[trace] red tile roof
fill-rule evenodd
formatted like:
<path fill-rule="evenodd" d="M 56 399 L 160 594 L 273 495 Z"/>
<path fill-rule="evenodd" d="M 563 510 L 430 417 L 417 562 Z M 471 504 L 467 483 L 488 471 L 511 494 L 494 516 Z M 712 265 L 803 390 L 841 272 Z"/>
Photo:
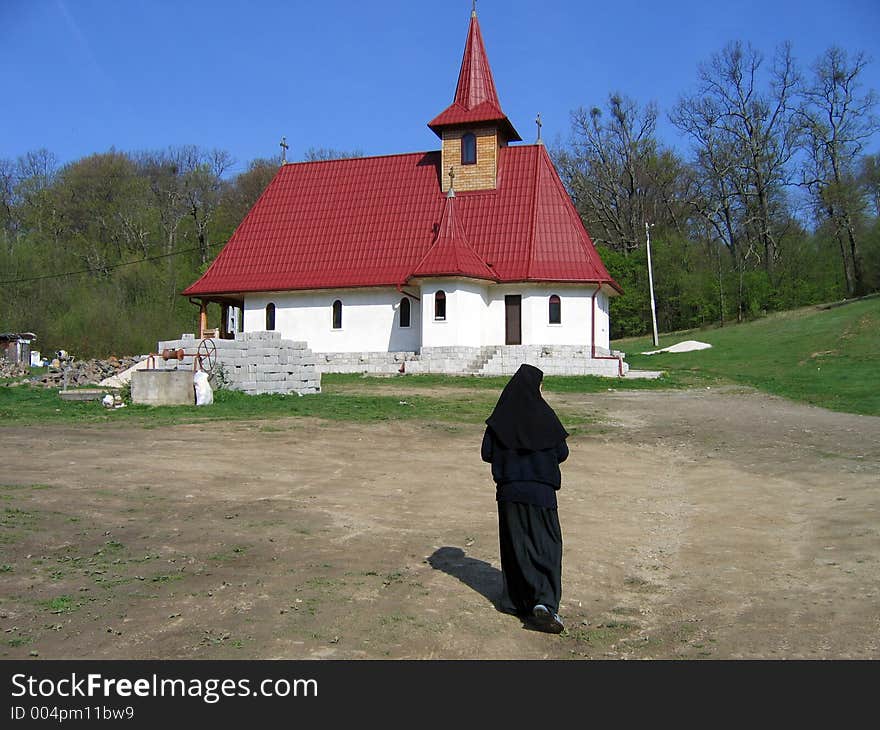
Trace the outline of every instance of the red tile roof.
<path fill-rule="evenodd" d="M 484 122 L 500 122 L 510 141 L 521 141 L 520 137 L 501 108 L 476 14 L 472 14 L 454 99 L 449 107 L 427 124 L 439 136 L 443 127 Z"/>
<path fill-rule="evenodd" d="M 503 146 L 499 151 L 497 190 L 457 192 L 453 209 L 439 187 L 440 152 L 287 164 L 282 167 L 203 276 L 182 293 L 188 296 L 207 296 L 251 292 L 401 285 L 418 273 L 445 268 L 454 260 L 462 273 L 477 275 L 487 265 L 498 282 L 541 281 L 605 283 L 620 291 L 602 263 L 567 194 L 543 145 Z"/>

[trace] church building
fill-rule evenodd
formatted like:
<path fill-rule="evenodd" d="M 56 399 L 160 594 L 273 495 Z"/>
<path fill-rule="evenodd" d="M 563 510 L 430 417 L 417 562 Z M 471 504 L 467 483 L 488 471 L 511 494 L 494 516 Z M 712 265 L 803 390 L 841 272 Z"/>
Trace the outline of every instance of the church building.
<path fill-rule="evenodd" d="M 205 273 L 182 293 L 201 304 L 203 331 L 208 302 L 220 303 L 223 311 L 219 338 L 233 338 L 249 333 L 278 331 L 284 340 L 302 342 L 315 355 L 320 372 L 427 372 L 509 374 L 526 361 L 551 374 L 625 375 L 627 366 L 621 354 L 610 352 L 609 299 L 622 292 L 603 264 L 541 141 L 526 145 L 501 108 L 476 13 L 472 12 L 453 102 L 426 124 L 441 140 L 438 151 L 284 164 Z"/>

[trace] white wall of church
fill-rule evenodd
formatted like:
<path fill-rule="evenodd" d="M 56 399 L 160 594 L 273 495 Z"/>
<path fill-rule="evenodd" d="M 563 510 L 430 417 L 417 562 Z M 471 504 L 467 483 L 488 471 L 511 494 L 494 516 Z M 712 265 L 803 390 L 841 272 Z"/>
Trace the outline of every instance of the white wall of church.
<path fill-rule="evenodd" d="M 482 345 L 505 345 L 506 320 L 505 295 L 518 294 L 522 296 L 521 315 L 522 345 L 591 345 L 591 330 L 594 287 L 588 285 L 542 284 L 528 285 L 499 285 L 489 289 L 489 301 L 484 319 Z M 601 292 L 597 296 L 596 309 L 597 313 L 596 342 L 598 346 L 608 348 L 607 296 Z M 549 303 L 552 294 L 560 297 L 561 319 L 560 324 L 551 324 L 549 320 Z M 600 299 L 605 301 L 604 325 Z"/>
<path fill-rule="evenodd" d="M 593 301 L 594 286 L 555 284 L 488 285 L 471 279 L 424 280 L 420 289 L 421 301 L 410 298 L 410 328 L 400 327 L 399 308 L 402 294 L 395 289 L 360 289 L 254 294 L 245 297 L 244 332 L 266 330 L 266 305 L 271 302 L 275 304 L 275 328 L 285 340 L 304 341 L 313 352 L 415 352 L 424 347 L 473 347 L 505 345 L 505 295 L 518 294 L 522 296 L 521 345 L 591 345 L 594 335 L 596 347 L 608 352 L 610 331 L 609 297 L 601 290 Z M 549 301 L 552 294 L 560 297 L 561 323 L 549 323 Z M 446 318 L 435 319 L 435 293 L 442 289 L 446 297 Z M 333 329 L 332 306 L 336 299 L 342 301 L 342 328 Z M 595 332 L 591 329 L 594 309 L 596 318 Z"/>
<path fill-rule="evenodd" d="M 529 340 L 523 344 L 574 345 L 583 345 L 590 342 L 591 314 L 591 292 L 583 287 L 575 289 L 557 286 L 545 288 L 534 288 L 524 298 L 524 319 L 529 318 Z M 550 323 L 550 297 L 554 295 L 560 297 L 560 324 Z"/>
<path fill-rule="evenodd" d="M 275 330 L 279 331 L 283 339 L 305 342 L 313 352 L 410 352 L 419 350 L 421 339 L 420 301 L 410 298 L 411 315 L 409 328 L 400 327 L 399 306 L 404 295 L 394 289 L 348 289 L 301 292 L 276 292 L 265 294 L 250 294 L 245 297 L 244 324 L 245 332 L 266 330 L 266 308 L 269 303 L 275 304 Z M 337 300 L 342 302 L 342 327 L 333 329 L 333 303 Z"/>
<path fill-rule="evenodd" d="M 600 348 L 610 352 L 610 311 L 609 304 L 610 300 L 605 291 L 601 291 L 596 295 L 595 308 L 596 325 L 595 330 L 595 345 Z"/>
<path fill-rule="evenodd" d="M 598 347 L 607 350 L 609 345 L 608 295 L 601 290 L 593 300 L 594 287 L 590 285 L 546 284 L 526 284 L 492 285 L 469 280 L 447 279 L 421 282 L 423 347 L 478 346 L 505 345 L 506 325 L 505 295 L 521 295 L 521 345 L 591 345 L 594 335 Z M 560 297 L 561 321 L 557 325 L 549 322 L 549 303 L 552 294 Z M 446 318 L 439 321 L 435 316 L 435 294 L 441 289 L 446 297 Z M 593 309 L 596 313 L 596 329 L 592 330 Z"/>
<path fill-rule="evenodd" d="M 474 281 L 437 279 L 424 282 L 421 287 L 422 305 L 422 346 L 427 347 L 477 347 L 481 345 L 483 314 L 486 307 L 485 300 L 486 287 Z M 438 319 L 435 311 L 436 295 L 439 290 L 444 292 L 446 304 L 445 319 Z"/>

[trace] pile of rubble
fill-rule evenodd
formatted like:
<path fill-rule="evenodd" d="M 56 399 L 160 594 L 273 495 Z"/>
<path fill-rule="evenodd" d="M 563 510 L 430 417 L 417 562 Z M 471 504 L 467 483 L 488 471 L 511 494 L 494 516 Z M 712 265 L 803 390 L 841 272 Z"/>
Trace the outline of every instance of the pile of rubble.
<path fill-rule="evenodd" d="M 105 359 L 80 360 L 72 359 L 61 361 L 53 360 L 45 375 L 30 378 L 30 383 L 50 388 L 77 387 L 81 386 L 98 385 L 105 379 L 118 374 L 128 369 L 148 356 L 126 357 L 112 357 Z M 27 368 L 23 375 L 29 375 Z"/>
<path fill-rule="evenodd" d="M 30 369 L 25 363 L 13 362 L 4 358 L 0 357 L 0 378 L 15 378 L 30 375 Z"/>

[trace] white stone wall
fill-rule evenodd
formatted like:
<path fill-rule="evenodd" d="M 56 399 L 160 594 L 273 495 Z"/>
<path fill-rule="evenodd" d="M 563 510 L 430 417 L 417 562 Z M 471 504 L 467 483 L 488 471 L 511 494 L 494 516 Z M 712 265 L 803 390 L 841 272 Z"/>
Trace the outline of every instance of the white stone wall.
<path fill-rule="evenodd" d="M 270 302 L 275 304 L 275 330 L 282 338 L 306 342 L 312 351 L 332 353 L 351 352 L 389 352 L 418 350 L 421 340 L 421 324 L 420 301 L 410 298 L 410 328 L 400 327 L 399 307 L 403 294 L 392 288 L 384 289 L 357 289 L 251 294 L 245 296 L 244 332 L 266 331 L 266 307 Z M 342 328 L 333 329 L 332 306 L 336 299 L 342 301 Z"/>

